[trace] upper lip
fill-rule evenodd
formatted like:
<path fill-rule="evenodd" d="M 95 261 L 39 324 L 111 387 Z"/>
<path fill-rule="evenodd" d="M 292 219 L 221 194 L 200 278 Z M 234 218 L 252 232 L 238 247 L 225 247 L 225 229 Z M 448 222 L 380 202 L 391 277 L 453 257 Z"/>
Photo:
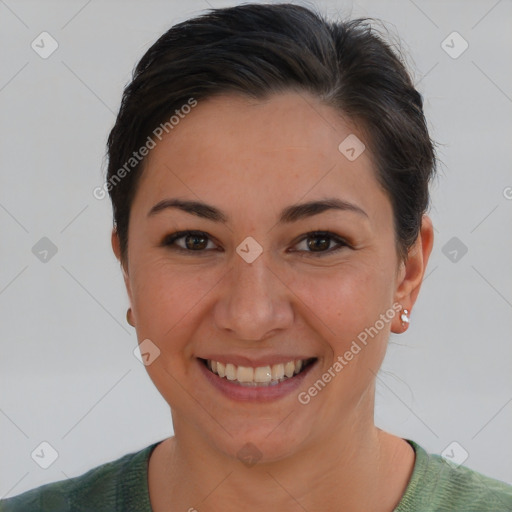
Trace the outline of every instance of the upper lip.
<path fill-rule="evenodd" d="M 241 355 L 219 355 L 211 354 L 213 355 L 204 356 L 199 359 L 213 360 L 224 364 L 228 364 L 230 363 L 236 366 L 253 367 L 260 367 L 271 366 L 277 364 L 284 364 L 290 361 L 314 359 L 312 356 L 282 355 L 277 355 L 255 358 L 251 358 Z"/>

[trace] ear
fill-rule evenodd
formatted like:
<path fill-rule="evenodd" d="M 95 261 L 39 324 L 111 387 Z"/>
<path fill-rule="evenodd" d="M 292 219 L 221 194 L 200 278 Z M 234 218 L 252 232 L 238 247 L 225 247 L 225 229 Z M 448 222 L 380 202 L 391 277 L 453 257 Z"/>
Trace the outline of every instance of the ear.
<path fill-rule="evenodd" d="M 127 265 L 126 263 L 122 261 L 121 254 L 121 248 L 119 236 L 115 228 L 113 228 L 111 236 L 111 243 L 113 251 L 115 255 L 121 266 L 124 282 L 126 287 L 130 302 L 132 305 L 132 298 L 131 289 L 128 272 Z"/>
<path fill-rule="evenodd" d="M 408 310 L 409 316 L 419 293 L 433 245 L 433 227 L 431 219 L 427 215 L 423 215 L 421 228 L 417 239 L 413 246 L 409 249 L 406 260 L 400 264 L 400 268 L 397 274 L 397 284 L 394 301 L 399 303 L 404 310 Z M 408 325 L 402 325 L 401 315 L 399 314 L 394 317 L 391 331 L 395 333 L 401 333 L 405 331 Z"/>

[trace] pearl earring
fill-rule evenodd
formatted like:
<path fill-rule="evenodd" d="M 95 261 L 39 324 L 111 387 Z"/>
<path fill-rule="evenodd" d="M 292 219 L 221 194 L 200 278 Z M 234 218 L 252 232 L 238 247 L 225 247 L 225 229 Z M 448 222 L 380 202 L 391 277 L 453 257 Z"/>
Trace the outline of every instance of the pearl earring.
<path fill-rule="evenodd" d="M 407 327 L 410 321 L 409 316 L 409 312 L 407 309 L 403 309 L 401 315 L 400 314 L 400 319 L 402 323 L 402 327 Z"/>

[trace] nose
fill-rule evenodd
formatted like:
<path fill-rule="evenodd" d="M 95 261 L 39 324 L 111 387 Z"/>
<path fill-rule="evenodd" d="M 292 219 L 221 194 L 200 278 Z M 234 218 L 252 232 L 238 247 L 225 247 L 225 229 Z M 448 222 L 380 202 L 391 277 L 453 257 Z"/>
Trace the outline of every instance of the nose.
<path fill-rule="evenodd" d="M 270 267 L 262 253 L 254 262 L 248 263 L 237 255 L 232 269 L 223 280 L 221 294 L 215 306 L 214 315 L 217 328 L 229 332 L 230 336 L 239 340 L 252 341 L 264 340 L 291 326 L 294 318 L 292 304 L 290 300 L 291 292 L 278 276 L 278 272 Z"/>

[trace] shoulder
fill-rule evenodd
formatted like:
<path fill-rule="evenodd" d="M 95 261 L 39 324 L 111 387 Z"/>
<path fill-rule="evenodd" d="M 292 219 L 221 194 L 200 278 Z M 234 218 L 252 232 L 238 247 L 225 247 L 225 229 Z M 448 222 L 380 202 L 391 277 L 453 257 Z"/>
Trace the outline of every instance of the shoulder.
<path fill-rule="evenodd" d="M 416 460 L 412 475 L 404 496 L 395 512 L 416 511 L 434 511 L 438 512 L 451 511 L 477 512 L 496 511 L 512 511 L 512 486 L 504 482 L 486 476 L 467 467 L 449 462 L 439 455 L 427 453 L 423 448 L 413 441 L 408 440 L 416 452 Z"/>
<path fill-rule="evenodd" d="M 158 442 L 139 451 L 127 454 L 115 460 L 96 467 L 77 477 L 44 485 L 5 500 L 0 500 L 0 512 L 34 512 L 38 511 L 67 512 L 74 510 L 93 511 L 97 512 L 118 510 L 146 510 L 140 507 L 149 505 L 147 486 L 147 462 L 152 451 Z"/>

